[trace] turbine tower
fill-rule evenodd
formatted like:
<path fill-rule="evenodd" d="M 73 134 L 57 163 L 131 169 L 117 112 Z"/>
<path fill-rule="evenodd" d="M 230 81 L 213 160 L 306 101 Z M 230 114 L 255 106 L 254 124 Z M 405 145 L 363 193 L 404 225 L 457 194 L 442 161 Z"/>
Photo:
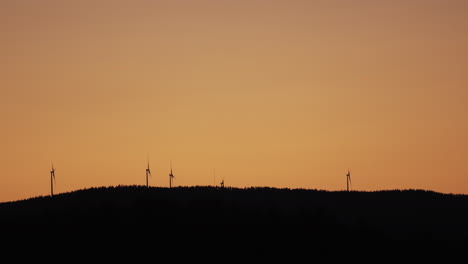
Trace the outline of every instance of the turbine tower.
<path fill-rule="evenodd" d="M 149 187 L 148 180 L 148 176 L 151 176 L 151 173 L 149 165 L 149 158 L 147 161 L 146 176 L 146 187 Z"/>
<path fill-rule="evenodd" d="M 351 183 L 351 175 L 349 169 L 348 170 L 348 171 L 346 175 L 347 177 L 347 192 L 349 192 L 349 190 Z"/>
<path fill-rule="evenodd" d="M 51 196 L 53 196 L 53 188 L 55 181 L 55 170 L 52 162 L 52 168 L 50 172 L 51 176 Z"/>
<path fill-rule="evenodd" d="M 169 188 L 172 188 L 172 184 L 173 180 L 175 177 L 173 174 L 172 169 L 172 162 L 170 163 L 170 167 L 171 171 L 170 169 L 169 180 Z"/>

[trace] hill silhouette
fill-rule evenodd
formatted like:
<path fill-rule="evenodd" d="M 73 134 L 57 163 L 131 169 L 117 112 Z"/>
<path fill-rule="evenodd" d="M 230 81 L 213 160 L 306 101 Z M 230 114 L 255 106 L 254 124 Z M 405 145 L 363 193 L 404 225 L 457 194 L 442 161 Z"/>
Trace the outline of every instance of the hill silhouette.
<path fill-rule="evenodd" d="M 56 195 L 52 197 L 38 197 L 14 202 L 0 203 L 0 218 L 1 236 L 12 241 L 42 237 L 51 238 L 61 243 L 69 243 L 83 240 L 87 243 L 133 245 L 149 243 L 153 249 L 170 254 L 189 252 L 219 257 L 238 256 L 280 257 L 313 255 L 327 257 L 331 260 L 339 254 L 390 255 L 408 254 L 417 255 L 455 255 L 464 252 L 468 239 L 468 195 L 445 194 L 421 190 L 398 190 L 367 192 L 349 192 L 300 189 L 284 189 L 264 187 L 240 188 L 222 188 L 203 186 L 166 188 L 135 186 L 118 186 L 85 189 Z"/>

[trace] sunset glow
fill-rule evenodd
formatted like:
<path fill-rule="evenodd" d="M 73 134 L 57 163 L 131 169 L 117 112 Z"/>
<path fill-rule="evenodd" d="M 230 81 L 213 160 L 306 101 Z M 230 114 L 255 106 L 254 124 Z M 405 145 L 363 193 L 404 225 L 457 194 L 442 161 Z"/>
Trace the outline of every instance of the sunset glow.
<path fill-rule="evenodd" d="M 158 0 L 110 1 L 6 0 L 0 2 L 0 147 L 0 202 L 50 194 L 50 169 L 53 161 L 56 179 L 55 194 L 97 186 L 146 185 L 145 170 L 149 159 L 152 174 L 148 185 L 168 187 L 171 161 L 175 186 L 219 185 L 223 178 L 226 186 L 240 187 L 261 186 L 334 190 L 346 190 L 346 171 L 351 170 L 352 190 L 425 189 L 448 193 L 468 193 L 468 0 L 404 0 L 386 1 L 364 0 L 291 0 L 287 1 L 247 0 L 238 1 L 216 0 Z"/>

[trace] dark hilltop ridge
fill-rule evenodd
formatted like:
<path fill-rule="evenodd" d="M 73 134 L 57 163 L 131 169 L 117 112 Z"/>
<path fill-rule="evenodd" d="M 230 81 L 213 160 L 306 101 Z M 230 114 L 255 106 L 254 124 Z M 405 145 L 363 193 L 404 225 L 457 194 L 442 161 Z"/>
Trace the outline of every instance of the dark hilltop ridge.
<path fill-rule="evenodd" d="M 5 239 L 36 239 L 40 237 L 53 237 L 55 241 L 67 243 L 87 239 L 86 243 L 147 244 L 164 252 L 207 252 L 211 255 L 241 254 L 261 256 L 318 255 L 331 257 L 342 254 L 356 254 L 356 250 L 370 254 L 390 254 L 405 253 L 430 255 L 459 254 L 466 252 L 468 239 L 468 195 L 446 194 L 422 190 L 395 190 L 368 192 L 327 191 L 303 189 L 284 189 L 264 187 L 238 188 L 224 188 L 204 186 L 170 188 L 134 186 L 92 188 L 13 202 L 0 203 L 0 216 L 1 236 Z"/>

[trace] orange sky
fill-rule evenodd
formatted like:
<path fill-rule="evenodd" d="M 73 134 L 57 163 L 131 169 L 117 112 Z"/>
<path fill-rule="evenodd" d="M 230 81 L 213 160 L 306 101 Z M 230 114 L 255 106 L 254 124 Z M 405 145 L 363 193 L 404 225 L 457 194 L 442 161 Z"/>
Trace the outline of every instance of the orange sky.
<path fill-rule="evenodd" d="M 213 169 L 216 169 L 216 185 L 224 177 L 227 186 L 241 187 L 262 186 L 342 190 L 346 188 L 346 170 L 351 169 L 354 190 L 415 189 L 468 194 L 468 0 L 407 0 L 385 1 L 363 0 L 295 0 L 281 1 L 253 0 L 237 1 L 217 0 L 117 1 L 8 0 L 0 2 L 0 202 L 50 194 L 50 161 L 55 163 L 58 193 L 99 186 L 145 184 L 146 159 L 149 155 L 153 176 L 150 180 L 151 186 L 168 186 L 169 163 L 173 163 L 176 186 L 213 185 Z"/>

